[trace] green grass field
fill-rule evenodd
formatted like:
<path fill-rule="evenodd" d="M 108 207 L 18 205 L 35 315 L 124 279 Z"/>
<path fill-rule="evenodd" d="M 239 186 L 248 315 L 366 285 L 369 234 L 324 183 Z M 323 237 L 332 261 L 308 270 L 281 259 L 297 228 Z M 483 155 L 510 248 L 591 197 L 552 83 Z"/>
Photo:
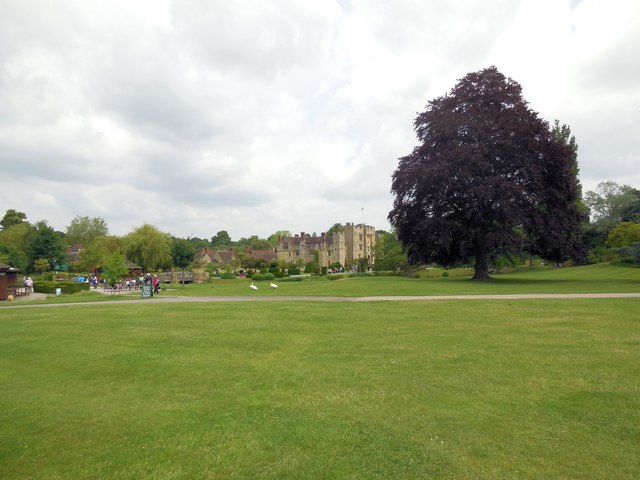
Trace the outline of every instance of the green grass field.
<path fill-rule="evenodd" d="M 607 264 L 597 264 L 582 267 L 560 268 L 521 267 L 508 273 L 496 274 L 491 282 L 475 282 L 470 280 L 471 270 L 467 276 L 458 276 L 445 278 L 363 277 L 342 278 L 331 281 L 322 278 L 315 280 L 307 278 L 300 282 L 277 281 L 278 289 L 270 288 L 269 282 L 255 282 L 260 290 L 254 291 L 249 288 L 251 281 L 246 279 L 215 280 L 211 283 L 187 285 L 164 285 L 160 295 L 166 297 L 201 296 L 321 296 L 355 297 L 378 296 L 409 296 L 515 294 L 531 293 L 538 294 L 569 293 L 640 293 L 640 268 L 618 266 Z M 63 288 L 63 295 L 40 301 L 21 299 L 21 303 L 48 303 L 93 302 L 119 299 L 123 300 L 140 298 L 139 292 L 125 292 L 115 295 L 105 295 L 91 291 L 70 295 L 64 294 Z M 12 302 L 0 302 L 0 308 L 12 306 Z"/>
<path fill-rule="evenodd" d="M 116 305 L 67 307 L 63 310 L 0 309 L 0 478 L 638 478 L 640 434 L 638 300 L 594 300 L 344 304 L 286 303 L 234 304 Z M 163 292 L 162 296 L 283 295 L 303 296 L 442 295 L 513 293 L 603 293 L 640 291 L 640 269 L 601 264 L 568 269 L 522 268 L 480 284 L 463 277 L 411 279 L 393 277 L 349 278 L 333 281 L 280 282 L 277 291 L 263 281 L 258 292 L 251 291 L 246 280 L 217 281 L 213 284 L 178 286 Z M 115 297 L 84 293 L 47 299 L 46 303 L 111 299 Z"/>
<path fill-rule="evenodd" d="M 301 302 L 91 305 L 40 309 L 0 309 L 0 479 L 202 479 L 292 478 L 565 479 L 634 479 L 640 477 L 640 302 L 636 299 L 601 299 L 593 300 L 533 300 L 342 303 Z"/>
<path fill-rule="evenodd" d="M 212 284 L 176 286 L 166 293 L 172 295 L 294 295 L 298 296 L 315 295 L 360 297 L 364 296 L 407 295 L 459 295 L 534 293 L 619 293 L 640 292 L 640 268 L 622 267 L 605 264 L 597 264 L 588 266 L 557 269 L 547 268 L 521 268 L 511 273 L 494 275 L 494 280 L 486 282 L 470 281 L 471 270 L 468 277 L 428 278 L 419 279 L 400 277 L 373 277 L 369 278 L 353 277 L 330 281 L 276 282 L 280 288 L 275 289 L 269 288 L 269 282 L 256 282 L 260 289 L 257 293 L 249 290 L 249 280 L 219 280 Z"/>

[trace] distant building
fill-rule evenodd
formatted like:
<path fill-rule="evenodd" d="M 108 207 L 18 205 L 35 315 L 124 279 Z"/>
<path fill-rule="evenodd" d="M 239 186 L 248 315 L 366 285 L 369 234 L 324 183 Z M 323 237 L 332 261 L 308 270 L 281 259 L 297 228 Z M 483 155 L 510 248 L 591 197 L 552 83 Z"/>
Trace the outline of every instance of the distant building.
<path fill-rule="evenodd" d="M 289 264 L 295 264 L 301 261 L 305 263 L 313 262 L 317 254 L 319 267 L 326 267 L 337 264 L 349 269 L 366 259 L 368 266 L 372 266 L 375 260 L 374 253 L 376 238 L 376 232 L 374 227 L 363 224 L 357 224 L 348 223 L 330 235 L 323 233 L 319 236 L 312 236 L 304 232 L 290 236 L 279 236 L 276 248 L 267 250 L 251 250 L 246 246 L 241 254 L 237 255 L 233 249 L 227 250 L 217 250 L 209 248 L 202 248 L 196 254 L 195 261 L 204 264 L 208 264 L 222 268 L 229 265 L 240 267 L 240 256 L 244 256 L 270 264 L 275 261 L 284 261 Z"/>
<path fill-rule="evenodd" d="M 227 250 L 217 250 L 209 248 L 201 248 L 196 254 L 195 260 L 202 263 L 222 267 L 236 263 L 240 266 L 240 257 L 233 249 Z M 258 261 L 263 261 L 268 264 L 269 264 L 277 260 L 276 254 L 273 249 L 265 250 L 250 250 L 248 246 L 245 246 L 241 255 L 251 258 Z"/>
<path fill-rule="evenodd" d="M 237 260 L 234 250 L 217 250 L 209 248 L 202 248 L 196 253 L 195 260 L 196 262 L 200 262 L 206 264 L 216 265 L 221 267 L 228 265 Z"/>
<path fill-rule="evenodd" d="M 275 252 L 278 259 L 294 264 L 301 260 L 305 263 L 313 262 L 317 252 L 319 266 L 326 267 L 338 263 L 347 269 L 358 264 L 360 260 L 366 260 L 369 267 L 375 262 L 374 253 L 376 238 L 376 232 L 374 227 L 363 224 L 355 225 L 349 222 L 329 236 L 323 233 L 319 236 L 312 236 L 304 232 L 291 236 L 279 237 Z"/>

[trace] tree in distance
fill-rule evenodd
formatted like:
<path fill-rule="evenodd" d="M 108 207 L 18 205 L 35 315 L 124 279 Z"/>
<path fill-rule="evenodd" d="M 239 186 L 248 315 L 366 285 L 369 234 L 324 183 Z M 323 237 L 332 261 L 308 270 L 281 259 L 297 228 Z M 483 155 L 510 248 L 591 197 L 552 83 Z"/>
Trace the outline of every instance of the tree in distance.
<path fill-rule="evenodd" d="M 173 265 L 181 269 L 183 275 L 182 278 L 182 283 L 184 286 L 184 279 L 185 269 L 191 265 L 195 257 L 195 249 L 189 241 L 184 239 L 173 238 L 172 251 L 171 253 Z"/>
<path fill-rule="evenodd" d="M 160 231 L 154 225 L 144 224 L 122 238 L 123 249 L 124 253 L 129 260 L 142 266 L 147 271 L 155 271 L 171 264 L 172 241 L 169 235 Z"/>
<path fill-rule="evenodd" d="M 588 191 L 585 195 L 585 202 L 589 209 L 594 223 L 600 223 L 608 227 L 609 232 L 616 225 L 630 216 L 631 209 L 630 206 L 636 205 L 636 210 L 640 196 L 640 192 L 628 185 L 620 185 L 613 181 L 609 180 L 599 183 L 594 191 Z"/>
<path fill-rule="evenodd" d="M 36 267 L 36 260 L 46 260 L 50 267 L 43 271 L 47 271 L 51 268 L 58 269 L 66 262 L 66 253 L 61 236 L 58 232 L 55 232 L 53 228 L 47 225 L 45 221 L 41 221 L 36 224 L 36 232 L 33 240 L 28 247 L 28 253 L 30 265 L 34 269 L 40 268 L 44 266 L 43 261 Z"/>
<path fill-rule="evenodd" d="M 108 228 L 104 219 L 100 217 L 91 218 L 87 216 L 76 216 L 71 222 L 66 231 L 65 240 L 68 245 L 76 244 L 80 244 L 86 247 L 96 238 L 109 235 Z"/>
<path fill-rule="evenodd" d="M 373 267 L 374 271 L 390 271 L 397 272 L 406 270 L 407 266 L 407 258 L 406 254 L 403 250 L 402 245 L 397 239 L 393 232 L 383 232 L 378 235 L 374 248 L 376 261 Z"/>
<path fill-rule="evenodd" d="M 436 262 L 444 266 L 450 266 L 460 262 L 475 261 L 474 280 L 489 280 L 488 262 L 501 254 L 517 252 L 525 246 L 533 253 L 557 262 L 584 255 L 580 234 L 580 215 L 577 205 L 578 191 L 576 154 L 571 145 L 553 135 L 547 122 L 539 118 L 523 98 L 521 86 L 512 79 L 508 79 L 494 67 L 468 74 L 446 95 L 430 101 L 425 111 L 417 116 L 414 125 L 420 143 L 411 154 L 401 158 L 392 178 L 392 191 L 395 195 L 394 205 L 388 217 L 412 264 Z"/>
<path fill-rule="evenodd" d="M 103 268 L 102 276 L 109 285 L 113 286 L 120 280 L 126 276 L 129 270 L 126 264 L 124 255 L 117 253 L 112 253 L 107 259 Z"/>
<path fill-rule="evenodd" d="M 6 229 L 11 226 L 26 222 L 26 216 L 23 212 L 19 212 L 14 209 L 8 209 L 0 222 L 0 226 L 2 229 Z"/>

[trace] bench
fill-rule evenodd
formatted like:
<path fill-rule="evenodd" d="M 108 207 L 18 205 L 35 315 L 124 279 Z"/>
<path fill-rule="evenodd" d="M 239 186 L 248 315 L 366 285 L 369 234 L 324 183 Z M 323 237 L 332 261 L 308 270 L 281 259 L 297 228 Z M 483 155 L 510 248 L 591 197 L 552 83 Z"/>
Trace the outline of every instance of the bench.
<path fill-rule="evenodd" d="M 32 287 L 24 286 L 14 286 L 16 287 L 11 287 L 7 288 L 7 294 L 9 295 L 13 295 L 14 298 L 18 296 L 24 296 L 29 295 L 32 291 Z"/>

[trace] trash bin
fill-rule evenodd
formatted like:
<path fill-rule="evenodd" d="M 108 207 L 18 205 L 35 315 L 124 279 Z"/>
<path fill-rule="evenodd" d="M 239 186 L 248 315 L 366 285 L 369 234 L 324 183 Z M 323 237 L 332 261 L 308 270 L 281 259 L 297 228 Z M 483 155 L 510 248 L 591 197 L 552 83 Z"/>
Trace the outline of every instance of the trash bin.
<path fill-rule="evenodd" d="M 56 288 L 56 296 L 60 296 L 62 292 L 61 293 L 61 288 Z"/>

